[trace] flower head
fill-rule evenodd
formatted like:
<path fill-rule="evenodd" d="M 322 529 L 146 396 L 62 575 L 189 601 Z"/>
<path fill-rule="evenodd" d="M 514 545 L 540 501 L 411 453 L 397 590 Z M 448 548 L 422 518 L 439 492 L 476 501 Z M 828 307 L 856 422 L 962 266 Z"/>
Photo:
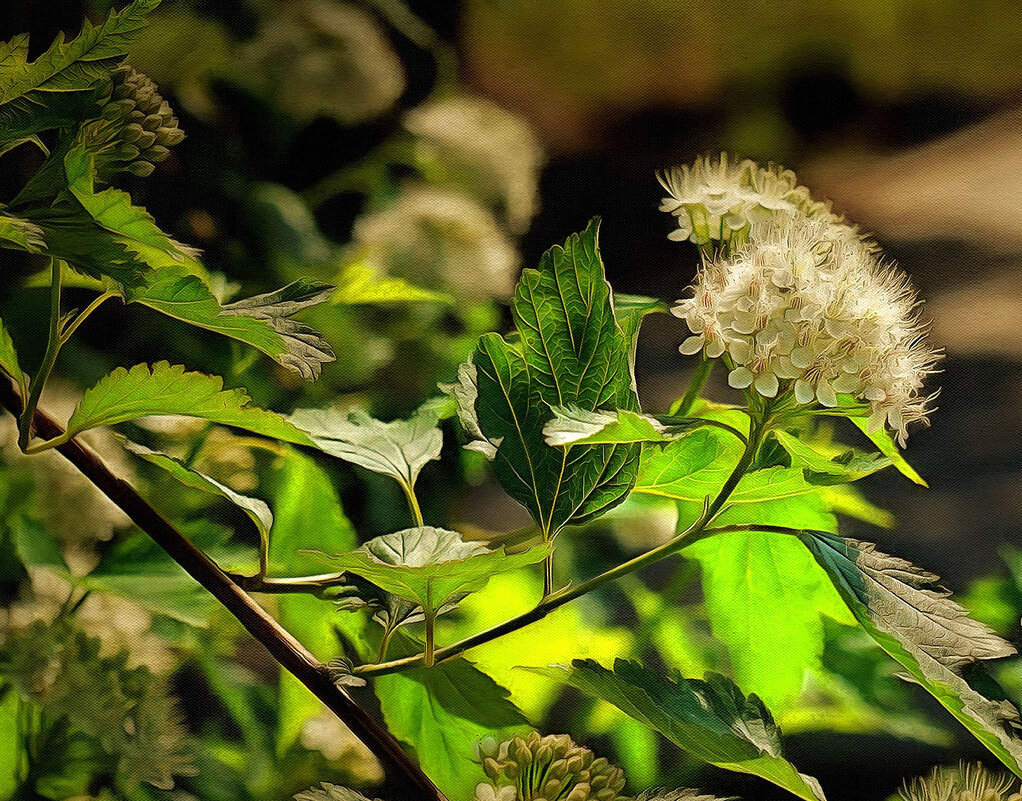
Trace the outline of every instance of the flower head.
<path fill-rule="evenodd" d="M 595 758 L 593 752 L 576 744 L 566 735 L 542 736 L 535 731 L 524 737 L 517 737 L 499 744 L 491 739 L 479 743 L 479 753 L 484 771 L 491 782 L 479 784 L 476 793 L 477 801 L 618 801 L 625 784 L 623 772 L 603 758 Z"/>
<path fill-rule="evenodd" d="M 689 297 L 679 301 L 672 312 L 685 320 L 692 334 L 679 347 L 683 354 L 703 353 L 710 358 L 724 357 L 730 366 L 729 384 L 772 398 L 789 388 L 797 403 L 837 407 L 839 394 L 847 394 L 870 405 L 870 431 L 889 425 L 904 445 L 909 422 L 926 420 L 932 396 L 923 395 L 923 379 L 933 371 L 939 354 L 925 342 L 926 329 L 919 319 L 916 295 L 902 271 L 881 259 L 873 246 L 795 183 L 794 175 L 777 167 L 766 169 L 743 167 L 740 180 L 726 202 L 738 202 L 749 236 L 745 243 L 703 261 Z M 694 182 L 697 170 L 682 173 Z M 709 162 L 696 162 L 704 175 Z M 718 176 L 726 161 L 722 158 L 714 174 Z"/>
<path fill-rule="evenodd" d="M 996 774 L 988 770 L 980 764 L 976 763 L 955 768 L 936 767 L 927 777 L 915 779 L 900 791 L 900 797 L 906 801 L 1022 801 L 1022 795 L 1018 790 L 1018 784 L 1013 777 Z"/>

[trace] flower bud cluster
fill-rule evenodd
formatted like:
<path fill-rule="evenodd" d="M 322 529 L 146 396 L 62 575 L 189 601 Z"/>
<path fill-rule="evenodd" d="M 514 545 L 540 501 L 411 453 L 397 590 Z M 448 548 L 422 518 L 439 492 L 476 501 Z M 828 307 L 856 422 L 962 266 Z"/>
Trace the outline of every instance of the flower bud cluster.
<path fill-rule="evenodd" d="M 932 373 L 939 354 L 925 342 L 925 326 L 920 322 L 915 293 L 902 272 L 879 258 L 874 248 L 822 206 L 799 191 L 792 173 L 775 168 L 761 172 L 756 186 L 771 187 L 754 205 L 741 206 L 749 239 L 741 245 L 705 259 L 698 272 L 691 297 L 678 301 L 672 312 L 685 320 L 692 334 L 679 347 L 683 354 L 703 353 L 710 358 L 724 357 L 730 368 L 729 384 L 736 388 L 751 388 L 769 399 L 790 389 L 797 403 L 836 407 L 839 394 L 847 394 L 870 405 L 869 432 L 889 425 L 904 446 L 909 422 L 926 421 L 932 396 L 922 394 L 924 377 Z M 728 202 L 742 195 L 750 167 L 733 168 L 723 156 L 718 164 L 702 161 L 681 174 L 691 181 L 712 174 L 714 193 L 723 196 L 725 180 L 733 181 Z M 758 214 L 772 207 L 770 224 L 760 224 Z M 777 201 L 771 206 L 763 200 L 766 196 Z"/>
<path fill-rule="evenodd" d="M 935 767 L 927 778 L 918 778 L 900 790 L 900 797 L 906 801 L 1022 801 L 1022 794 L 1018 790 L 1018 783 L 1013 777 L 995 774 L 977 763 L 953 768 Z"/>
<path fill-rule="evenodd" d="M 99 176 L 108 181 L 113 174 L 122 170 L 145 178 L 153 172 L 155 164 L 167 159 L 169 148 L 184 140 L 184 133 L 178 126 L 178 121 L 169 104 L 160 95 L 154 82 L 145 75 L 126 65 L 120 65 L 111 75 L 112 86 L 110 96 L 104 104 L 99 119 L 86 126 L 84 137 L 89 150 L 94 154 Z"/>
<path fill-rule="evenodd" d="M 603 758 L 595 758 L 593 752 L 576 744 L 566 735 L 541 736 L 535 731 L 524 737 L 517 737 L 498 745 L 492 739 L 479 744 L 483 769 L 491 781 L 477 786 L 477 801 L 602 801 L 624 801 L 622 794 L 625 783 L 623 772 Z"/>

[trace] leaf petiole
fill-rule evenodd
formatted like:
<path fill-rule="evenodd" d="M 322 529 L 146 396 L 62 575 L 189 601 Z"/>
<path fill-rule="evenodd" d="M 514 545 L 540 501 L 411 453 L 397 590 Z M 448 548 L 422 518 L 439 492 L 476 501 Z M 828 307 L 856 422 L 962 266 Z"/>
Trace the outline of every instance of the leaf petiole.
<path fill-rule="evenodd" d="M 49 328 L 46 349 L 37 374 L 30 379 L 29 392 L 19 423 L 19 448 L 28 454 L 36 408 L 41 397 L 44 386 L 53 368 L 62 343 L 60 335 L 62 279 L 63 275 L 63 262 L 57 259 L 51 259 L 51 294 Z"/>

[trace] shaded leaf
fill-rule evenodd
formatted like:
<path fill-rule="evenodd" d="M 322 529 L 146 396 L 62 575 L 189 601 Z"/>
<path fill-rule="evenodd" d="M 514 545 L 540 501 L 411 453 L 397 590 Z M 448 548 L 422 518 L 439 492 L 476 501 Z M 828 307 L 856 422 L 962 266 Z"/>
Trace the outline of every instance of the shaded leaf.
<path fill-rule="evenodd" d="M 7 524 L 11 530 L 16 553 L 23 564 L 29 567 L 48 567 L 56 570 L 66 577 L 70 576 L 70 571 L 57 543 L 44 525 L 22 513 L 16 513 L 7 519 Z"/>
<path fill-rule="evenodd" d="M 21 369 L 15 347 L 6 326 L 0 320 L 0 368 L 14 379 L 18 385 L 23 397 L 26 396 L 26 379 Z"/>
<path fill-rule="evenodd" d="M 799 773 L 782 755 L 780 733 L 768 710 L 755 695 L 745 696 L 733 682 L 718 674 L 707 674 L 706 680 L 687 679 L 676 674 L 666 679 L 635 662 L 617 659 L 612 672 L 592 660 L 575 660 L 570 667 L 535 669 L 542 674 L 552 676 L 586 693 L 606 701 L 658 731 L 671 741 L 697 758 L 725 769 L 759 776 L 808 801 L 823 801 L 824 796 L 817 780 Z"/>
<path fill-rule="evenodd" d="M 35 62 L 28 62 L 28 36 L 23 34 L 0 46 L 0 141 L 56 127 L 64 127 L 79 120 L 94 101 L 93 91 L 107 79 L 111 70 L 122 60 L 132 39 L 146 23 L 149 14 L 161 0 L 136 0 L 124 9 L 112 12 L 104 23 L 97 27 L 86 21 L 79 36 L 71 42 L 65 42 L 62 33 Z"/>
<path fill-rule="evenodd" d="M 0 206 L 0 246 L 21 250 L 32 253 L 42 253 L 46 245 L 43 229 L 29 220 L 9 214 L 3 211 L 4 206 Z"/>
<path fill-rule="evenodd" d="M 495 449 L 493 468 L 504 490 L 529 510 L 548 538 L 565 526 L 589 521 L 621 502 L 632 487 L 640 451 L 637 445 L 594 445 L 552 450 L 543 439 L 543 428 L 552 416 L 550 406 L 570 404 L 591 411 L 601 407 L 638 410 L 629 367 L 630 342 L 615 320 L 610 287 L 606 281 L 598 246 L 598 220 L 594 220 L 583 233 L 570 236 L 564 246 L 553 247 L 543 255 L 538 270 L 525 269 L 513 296 L 512 311 L 520 339 L 511 342 L 495 334 L 483 335 L 471 360 L 476 372 L 474 410 L 461 416 L 476 417 L 487 450 Z"/>
<path fill-rule="evenodd" d="M 324 364 L 335 360 L 333 349 L 315 330 L 291 317 L 302 310 L 325 302 L 333 287 L 316 281 L 300 280 L 278 290 L 222 306 L 203 279 L 185 267 L 165 267 L 149 275 L 144 285 L 126 292 L 127 301 L 145 305 L 180 321 L 233 338 L 256 348 L 307 380 L 317 379 Z"/>
<path fill-rule="evenodd" d="M 962 675 L 965 668 L 974 669 L 977 661 L 1005 657 L 1015 653 L 1014 647 L 986 626 L 969 618 L 966 611 L 948 597 L 949 593 L 937 584 L 938 577 L 901 559 L 884 554 L 871 544 L 819 531 L 801 531 L 798 536 L 826 571 L 854 616 L 879 645 L 903 666 L 912 679 L 929 692 L 1015 774 L 1022 776 L 1022 717 L 1009 701 L 987 698 Z"/>
<path fill-rule="evenodd" d="M 313 444 L 325 453 L 395 479 L 407 490 L 413 487 L 421 470 L 428 462 L 439 458 L 443 442 L 442 432 L 438 429 L 438 416 L 435 409 L 427 405 L 407 420 L 397 420 L 387 423 L 375 419 L 360 410 L 346 413 L 336 409 L 298 409 L 289 417 L 290 421 L 309 435 Z"/>
<path fill-rule="evenodd" d="M 277 414 L 250 405 L 250 398 L 243 389 L 224 390 L 221 377 L 186 371 L 183 366 L 173 366 L 164 361 L 152 365 L 138 364 L 128 370 L 117 368 L 84 393 L 66 426 L 70 435 L 74 436 L 88 429 L 105 426 L 153 415 L 184 415 L 245 429 L 264 436 L 298 444 L 311 445 L 312 441 L 302 432 Z"/>
<path fill-rule="evenodd" d="M 478 542 L 465 542 L 459 533 L 426 526 L 409 529 L 377 537 L 351 553 L 326 557 L 326 561 L 337 570 L 351 572 L 364 578 L 383 590 L 415 603 L 431 614 L 454 596 L 480 589 L 493 574 L 542 561 L 548 552 L 548 547 L 537 547 L 523 553 L 508 554 L 502 550 L 491 550 Z"/>
<path fill-rule="evenodd" d="M 264 544 L 268 544 L 270 530 L 273 524 L 273 515 L 268 505 L 262 500 L 243 495 L 210 477 L 187 466 L 179 460 L 167 454 L 149 449 L 144 446 L 125 440 L 123 444 L 127 450 L 154 465 L 162 469 L 182 484 L 225 499 L 239 507 L 253 522 Z"/>

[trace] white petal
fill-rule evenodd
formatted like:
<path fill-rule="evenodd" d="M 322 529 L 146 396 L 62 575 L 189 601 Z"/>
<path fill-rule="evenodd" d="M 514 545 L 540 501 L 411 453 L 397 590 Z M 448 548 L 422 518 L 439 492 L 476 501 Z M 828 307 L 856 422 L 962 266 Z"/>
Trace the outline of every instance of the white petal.
<path fill-rule="evenodd" d="M 861 386 L 861 380 L 856 374 L 844 373 L 831 383 L 835 391 L 843 393 L 856 394 Z"/>
<path fill-rule="evenodd" d="M 689 336 L 680 346 L 679 351 L 684 355 L 693 355 L 700 352 L 703 348 L 705 344 L 705 337 L 701 335 Z"/>
<path fill-rule="evenodd" d="M 706 351 L 707 356 L 711 358 L 718 358 L 723 354 L 725 349 L 722 341 L 718 339 L 707 344 Z"/>
<path fill-rule="evenodd" d="M 736 339 L 729 343 L 728 349 L 730 354 L 735 361 L 741 364 L 746 364 L 753 355 L 753 349 L 751 343 L 744 339 Z"/>
<path fill-rule="evenodd" d="M 679 228 L 672 231 L 668 234 L 668 239 L 681 242 L 689 239 L 690 232 Z"/>
<path fill-rule="evenodd" d="M 743 366 L 737 368 L 729 374 L 728 382 L 731 387 L 738 389 L 743 389 L 749 387 L 752 383 L 754 379 L 753 373 L 747 368 Z"/>
<path fill-rule="evenodd" d="M 797 367 L 803 369 L 807 367 L 812 363 L 813 355 L 810 349 L 801 347 L 792 349 L 790 356 L 792 363 Z"/>
<path fill-rule="evenodd" d="M 832 409 L 838 405 L 838 400 L 835 392 L 828 381 L 822 379 L 817 386 L 816 390 L 816 394 L 821 404 Z"/>
<path fill-rule="evenodd" d="M 779 383 L 777 377 L 771 372 L 763 372 L 755 378 L 755 387 L 759 393 L 766 397 L 771 398 L 776 397 L 779 387 Z"/>
<path fill-rule="evenodd" d="M 804 379 L 800 378 L 795 382 L 794 389 L 795 398 L 799 404 L 808 404 L 813 402 L 815 398 L 815 392 L 811 384 Z"/>

